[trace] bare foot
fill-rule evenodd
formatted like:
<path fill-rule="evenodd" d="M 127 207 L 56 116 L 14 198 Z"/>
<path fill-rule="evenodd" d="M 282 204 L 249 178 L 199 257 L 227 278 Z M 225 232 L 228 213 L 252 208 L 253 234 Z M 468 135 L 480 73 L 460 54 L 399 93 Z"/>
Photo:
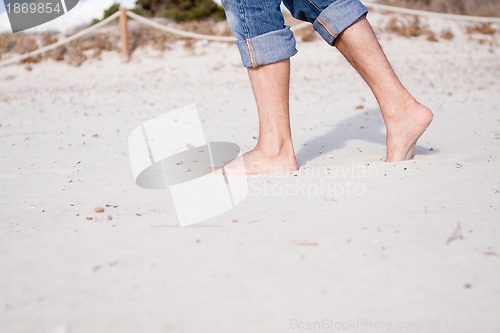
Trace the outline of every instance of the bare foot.
<path fill-rule="evenodd" d="M 414 149 L 418 140 L 432 122 L 433 114 L 430 109 L 419 103 L 414 101 L 410 107 L 406 108 L 406 112 L 396 114 L 395 116 L 386 119 L 387 135 L 386 143 L 387 145 L 387 153 L 386 162 L 395 162 L 412 159 Z"/>
<path fill-rule="evenodd" d="M 224 172 L 231 174 L 249 174 L 247 175 L 258 174 L 284 172 L 290 172 L 298 170 L 298 167 L 293 149 L 292 150 L 274 155 L 267 154 L 257 147 L 256 148 L 246 153 L 227 164 L 224 168 Z"/>

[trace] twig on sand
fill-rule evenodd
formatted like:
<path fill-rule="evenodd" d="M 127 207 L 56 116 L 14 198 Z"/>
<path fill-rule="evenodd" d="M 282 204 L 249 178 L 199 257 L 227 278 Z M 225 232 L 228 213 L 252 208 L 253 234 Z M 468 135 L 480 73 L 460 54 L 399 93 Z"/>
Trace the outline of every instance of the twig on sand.
<path fill-rule="evenodd" d="M 449 244 L 454 241 L 458 239 L 463 239 L 463 236 L 461 230 L 461 226 L 459 222 L 457 225 L 457 227 L 450 237 L 448 239 L 446 244 L 448 245 Z"/>

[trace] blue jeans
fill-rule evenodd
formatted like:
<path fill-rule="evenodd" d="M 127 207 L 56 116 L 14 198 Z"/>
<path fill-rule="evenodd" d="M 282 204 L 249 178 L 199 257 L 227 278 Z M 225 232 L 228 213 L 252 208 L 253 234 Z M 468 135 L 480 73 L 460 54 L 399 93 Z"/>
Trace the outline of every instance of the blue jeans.
<path fill-rule="evenodd" d="M 285 26 L 280 7 L 282 0 L 222 0 L 222 4 L 225 9 L 228 23 L 236 39 L 244 67 L 256 67 L 290 58 L 297 53 L 295 39 L 289 26 Z M 284 4 L 296 19 L 312 23 L 314 28 L 328 44 L 332 45 L 339 34 L 360 18 L 367 15 L 368 9 L 358 0 L 283 0 Z"/>

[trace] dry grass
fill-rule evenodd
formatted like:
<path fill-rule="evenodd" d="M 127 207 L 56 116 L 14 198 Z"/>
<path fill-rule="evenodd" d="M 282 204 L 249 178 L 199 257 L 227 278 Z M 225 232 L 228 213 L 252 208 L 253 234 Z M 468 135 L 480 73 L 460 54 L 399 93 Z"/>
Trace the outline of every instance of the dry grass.
<path fill-rule="evenodd" d="M 86 54 L 92 54 L 92 58 L 99 56 L 102 51 L 111 51 L 117 49 L 118 41 L 118 36 L 114 36 L 106 33 L 99 33 L 90 35 L 83 39 L 79 39 L 44 54 L 28 58 L 22 61 L 23 64 L 28 63 L 37 63 L 45 59 L 51 59 L 55 61 L 65 61 L 69 64 L 75 66 L 79 66 L 90 57 Z M 35 34 L 19 34 L 0 34 L 0 54 L 10 54 L 11 56 L 28 53 L 44 46 L 50 45 L 58 41 L 61 36 L 53 33 Z"/>
<path fill-rule="evenodd" d="M 404 18 L 398 17 L 394 17 L 387 23 L 386 31 L 408 38 L 424 36 L 426 37 L 428 41 L 434 42 L 438 42 L 440 38 L 444 40 L 452 40 L 455 36 L 453 32 L 449 28 L 445 29 L 438 33 L 431 29 L 429 25 L 421 23 L 421 20 L 416 16 L 411 18 L 409 17 Z"/>
<path fill-rule="evenodd" d="M 196 21 L 188 22 L 181 24 L 182 29 L 193 32 L 203 34 L 212 35 L 231 36 L 232 34 L 227 23 L 225 22 L 217 22 L 209 20 L 203 21 Z"/>
<path fill-rule="evenodd" d="M 417 16 L 410 18 L 399 18 L 393 17 L 387 25 L 387 31 L 391 32 L 404 37 L 414 37 L 427 36 L 429 40 L 436 41 L 436 34 L 430 29 L 428 25 L 422 24 L 420 18 Z"/>
<path fill-rule="evenodd" d="M 36 50 L 39 46 L 37 37 L 31 35 L 21 34 L 4 34 L 0 35 L 0 55 L 7 54 L 5 53 L 24 54 Z M 22 63 L 37 62 L 41 61 L 42 57 L 43 56 L 39 56 L 27 59 Z"/>
<path fill-rule="evenodd" d="M 454 37 L 454 33 L 450 30 L 452 29 L 445 29 L 441 32 L 440 36 L 442 39 L 447 40 L 452 40 Z"/>
<path fill-rule="evenodd" d="M 466 32 L 469 35 L 477 34 L 488 35 L 494 35 L 496 32 L 491 23 L 479 23 L 467 27 Z"/>

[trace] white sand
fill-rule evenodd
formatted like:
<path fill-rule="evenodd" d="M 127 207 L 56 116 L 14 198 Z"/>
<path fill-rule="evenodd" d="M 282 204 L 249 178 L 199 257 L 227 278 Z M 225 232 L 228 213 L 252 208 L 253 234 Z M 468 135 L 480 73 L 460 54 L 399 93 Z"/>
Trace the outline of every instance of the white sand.
<path fill-rule="evenodd" d="M 35 65 L 30 72 L 19 66 L 0 68 L 0 332 L 249 332 L 336 331 L 340 324 L 347 332 L 500 332 L 500 130 L 499 126 L 500 54 L 498 44 L 467 42 L 464 36 L 437 43 L 382 34 L 382 44 L 405 85 L 435 112 L 434 122 L 419 143 L 414 160 L 397 164 L 382 163 L 385 152 L 383 123 L 368 89 L 337 51 L 319 41 L 298 44 L 300 52 L 292 61 L 291 111 L 294 139 L 301 169 L 296 177 L 260 176 L 250 178 L 251 192 L 246 201 L 231 211 L 193 227 L 179 229 L 169 192 L 139 189 L 132 178 L 128 156 L 127 137 L 131 130 L 147 119 L 181 106 L 196 103 L 210 140 L 235 142 L 247 151 L 256 143 L 257 118 L 250 87 L 235 46 L 215 44 L 197 48 L 197 56 L 181 48 L 162 54 L 138 50 L 129 64 L 122 65 L 117 54 L 106 54 L 102 61 L 89 61 L 79 68 L 52 62 Z M 306 195 L 301 190 L 323 182 L 338 192 Z M 296 195 L 275 195 L 284 188 L 300 190 Z M 325 168 L 338 177 L 310 174 Z M 94 207 L 114 204 L 101 214 L 94 213 Z M 351 186 L 364 193 L 341 194 Z"/>

